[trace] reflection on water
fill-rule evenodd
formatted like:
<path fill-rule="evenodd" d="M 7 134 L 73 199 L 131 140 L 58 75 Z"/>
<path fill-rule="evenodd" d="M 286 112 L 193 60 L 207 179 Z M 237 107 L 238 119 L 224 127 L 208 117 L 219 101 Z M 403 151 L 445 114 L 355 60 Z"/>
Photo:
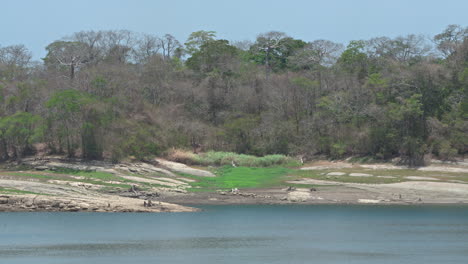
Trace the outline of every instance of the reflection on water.
<path fill-rule="evenodd" d="M 154 214 L 84 213 L 0 213 L 0 263 L 71 263 L 141 263 L 145 262 L 160 263 L 288 263 L 464 263 L 468 255 L 468 207 L 443 207 L 314 206 L 213 206 L 199 213 Z"/>

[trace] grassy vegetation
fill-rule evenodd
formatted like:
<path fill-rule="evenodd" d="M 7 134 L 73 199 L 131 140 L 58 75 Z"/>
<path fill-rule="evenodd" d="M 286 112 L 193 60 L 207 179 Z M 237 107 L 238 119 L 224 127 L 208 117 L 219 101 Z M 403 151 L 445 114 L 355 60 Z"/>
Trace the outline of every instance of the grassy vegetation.
<path fill-rule="evenodd" d="M 47 172 L 53 173 L 70 175 L 77 176 L 81 176 L 86 178 L 90 178 L 102 180 L 119 180 L 120 178 L 111 173 L 107 172 L 91 171 L 84 170 L 80 170 L 65 168 L 57 168 L 53 171 L 49 171 Z"/>
<path fill-rule="evenodd" d="M 420 171 L 413 169 L 404 169 L 392 170 L 388 169 L 374 170 L 362 168 L 348 168 L 317 170 L 301 170 L 289 168 L 285 165 L 274 165 L 275 163 L 294 164 L 285 162 L 290 159 L 280 155 L 258 157 L 222 152 L 209 152 L 198 155 L 190 153 L 192 162 L 206 166 L 211 165 L 228 164 L 220 167 L 200 167 L 211 171 L 218 176 L 211 178 L 182 174 L 178 175 L 197 180 L 189 185 L 193 186 L 189 191 L 198 192 L 212 192 L 218 190 L 229 190 L 233 188 L 245 189 L 254 188 L 264 188 L 292 186 L 306 188 L 318 186 L 314 185 L 304 185 L 285 183 L 288 181 L 305 178 L 329 181 L 351 183 L 366 183 L 373 184 L 394 183 L 410 180 L 404 177 L 412 176 L 427 177 L 439 179 L 441 182 L 453 180 L 468 182 L 468 177 L 465 173 Z M 88 183 L 101 186 L 108 190 L 116 188 L 129 189 L 134 183 L 144 188 L 157 187 L 165 187 L 159 185 L 126 179 L 107 172 L 83 171 L 63 168 L 52 171 L 27 171 L 1 172 L 5 175 L 39 179 L 43 181 L 52 179 L 57 180 Z M 372 175 L 372 177 L 351 177 L 350 173 L 364 173 Z M 127 174 L 132 176 L 151 179 L 150 175 Z M 331 172 L 342 172 L 346 175 L 338 176 L 326 175 Z M 248 166 L 233 167 L 231 164 L 232 160 L 238 164 L 247 164 Z M 18 190 L 8 190 L 0 188 L 0 192 L 22 192 Z M 383 178 L 378 176 L 390 176 L 394 178 Z M 155 176 L 164 176 L 154 172 Z M 119 183 L 111 183 L 113 181 Z"/>
<path fill-rule="evenodd" d="M 83 171 L 71 170 L 69 174 L 64 172 L 69 170 L 67 169 L 65 170 L 37 172 L 11 172 L 13 171 L 3 172 L 3 174 L 13 176 L 17 176 L 27 178 L 32 178 L 42 180 L 57 180 L 75 182 L 80 182 L 92 184 L 117 188 L 124 188 L 126 189 L 132 186 L 129 184 L 120 184 L 104 182 L 104 181 L 111 180 L 130 183 L 131 181 L 115 176 L 110 173 L 101 172 Z M 77 179 L 69 176 L 80 176 L 84 179 Z"/>
<path fill-rule="evenodd" d="M 232 165 L 233 161 L 237 166 L 252 167 L 269 167 L 274 166 L 295 167 L 300 165 L 298 161 L 288 156 L 278 154 L 259 157 L 251 155 L 239 154 L 231 152 L 217 152 L 213 151 L 197 154 L 191 152 L 178 149 L 173 149 L 168 153 L 167 157 L 171 160 L 190 164 L 206 166 L 219 166 Z"/>
<path fill-rule="evenodd" d="M 0 193 L 3 194 L 29 194 L 42 195 L 46 195 L 48 194 L 44 194 L 33 192 L 21 190 L 9 188 L 0 187 Z"/>
<path fill-rule="evenodd" d="M 309 178 L 328 181 L 351 183 L 357 183 L 380 184 L 401 182 L 410 180 L 404 177 L 411 176 L 427 177 L 439 179 L 442 182 L 450 180 L 459 180 L 468 182 L 468 175 L 462 173 L 444 172 L 434 172 L 420 171 L 411 169 L 391 170 L 372 170 L 355 168 L 320 170 L 303 170 L 291 169 L 283 167 L 240 167 L 224 166 L 215 171 L 217 177 L 213 178 L 199 177 L 188 175 L 182 175 L 185 177 L 189 177 L 197 180 L 197 182 L 191 184 L 194 188 L 189 190 L 195 192 L 204 191 L 227 190 L 234 188 L 244 189 L 253 188 L 283 187 L 290 186 L 306 188 L 317 187 L 317 185 L 308 185 L 285 183 L 288 181 L 305 178 Z M 374 175 L 371 177 L 357 177 L 349 176 L 350 173 L 364 173 Z M 331 172 L 339 172 L 347 173 L 342 176 L 328 176 L 327 174 Z M 382 178 L 376 176 L 391 176 L 395 178 Z M 325 188 L 334 186 L 320 186 Z"/>
<path fill-rule="evenodd" d="M 280 186 L 288 173 L 291 172 L 291 169 L 280 167 L 257 168 L 253 167 L 235 167 L 225 166 L 218 169 L 216 173 L 218 177 L 210 178 L 206 177 L 184 176 L 198 179 L 198 182 L 190 184 L 195 188 L 190 189 L 193 191 L 212 191 L 220 189 L 227 190 L 234 188 L 241 188 L 245 189 L 252 188 L 260 188 Z"/>

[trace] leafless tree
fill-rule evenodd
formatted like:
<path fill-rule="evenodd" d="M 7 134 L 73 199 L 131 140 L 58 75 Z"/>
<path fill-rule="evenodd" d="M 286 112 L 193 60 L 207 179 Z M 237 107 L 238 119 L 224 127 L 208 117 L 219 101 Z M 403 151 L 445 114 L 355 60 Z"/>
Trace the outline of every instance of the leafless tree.
<path fill-rule="evenodd" d="M 167 60 L 171 59 L 175 52 L 182 47 L 179 41 L 173 36 L 169 34 L 165 34 L 162 38 L 159 39 L 159 45 L 162 49 L 162 54 L 164 59 Z"/>

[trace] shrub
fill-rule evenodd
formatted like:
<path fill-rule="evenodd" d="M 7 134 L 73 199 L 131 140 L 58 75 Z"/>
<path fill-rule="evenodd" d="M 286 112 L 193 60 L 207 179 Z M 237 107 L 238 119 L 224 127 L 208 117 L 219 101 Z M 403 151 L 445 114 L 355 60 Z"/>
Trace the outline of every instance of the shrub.
<path fill-rule="evenodd" d="M 187 164 L 193 164 L 195 159 L 196 159 L 196 154 L 193 153 L 189 151 L 181 149 L 177 149 L 173 148 L 168 151 L 167 150 L 166 157 L 167 159 L 172 161 L 179 162 Z"/>
<path fill-rule="evenodd" d="M 290 166 L 299 166 L 299 162 L 289 157 L 278 154 L 259 157 L 251 155 L 239 154 L 231 152 L 219 152 L 211 151 L 199 154 L 195 154 L 188 151 L 177 149 L 171 149 L 166 156 L 169 160 L 186 163 L 187 164 L 196 164 L 206 166 L 217 166 L 232 165 L 233 163 L 237 166 L 260 167 L 268 167 L 277 165 Z"/>

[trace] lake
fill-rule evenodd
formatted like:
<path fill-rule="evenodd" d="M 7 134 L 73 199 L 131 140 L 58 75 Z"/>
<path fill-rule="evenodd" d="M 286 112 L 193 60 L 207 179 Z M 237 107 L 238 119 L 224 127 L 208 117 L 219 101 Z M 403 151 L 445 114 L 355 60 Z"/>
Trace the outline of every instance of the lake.
<path fill-rule="evenodd" d="M 324 205 L 296 206 L 204 206 L 204 212 L 151 214 L 131 213 L 0 213 L 0 263 L 16 264 L 21 263 L 47 264 L 62 263 L 70 264 L 95 263 L 131 264 L 142 263 L 302 263 L 456 263 L 466 263 L 468 256 L 468 207 L 456 206 L 356 206 Z"/>

